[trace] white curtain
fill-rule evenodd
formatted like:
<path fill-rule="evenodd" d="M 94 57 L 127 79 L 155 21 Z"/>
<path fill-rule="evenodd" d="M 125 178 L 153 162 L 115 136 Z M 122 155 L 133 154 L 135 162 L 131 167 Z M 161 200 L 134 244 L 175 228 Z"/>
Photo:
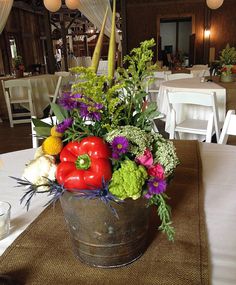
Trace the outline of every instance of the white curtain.
<path fill-rule="evenodd" d="M 109 0 L 79 0 L 79 4 L 78 8 L 85 17 L 91 22 L 100 30 L 102 25 L 103 20 L 107 6 L 108 6 L 108 12 L 105 30 L 104 34 L 105 33 L 109 38 L 111 33 L 112 17 L 112 12 Z M 121 47 L 120 38 L 117 31 L 116 32 L 116 42 L 119 44 L 118 47 L 120 51 Z"/>
<path fill-rule="evenodd" d="M 4 28 L 6 23 L 11 10 L 13 4 L 13 0 L 0 0 L 0 34 L 1 34 Z"/>

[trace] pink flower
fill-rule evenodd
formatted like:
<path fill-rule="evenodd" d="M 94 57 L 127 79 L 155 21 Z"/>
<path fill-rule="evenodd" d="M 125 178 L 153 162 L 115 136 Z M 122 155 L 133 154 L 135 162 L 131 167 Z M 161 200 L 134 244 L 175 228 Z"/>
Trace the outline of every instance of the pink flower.
<path fill-rule="evenodd" d="M 148 174 L 151 176 L 156 177 L 160 179 L 164 179 L 164 171 L 163 167 L 159 164 L 155 164 L 157 165 L 152 165 L 152 166 L 148 168 Z"/>
<path fill-rule="evenodd" d="M 146 149 L 144 152 L 144 154 L 136 158 L 136 161 L 140 164 L 144 166 L 149 167 L 153 164 L 153 158 L 152 154 L 149 149 Z"/>

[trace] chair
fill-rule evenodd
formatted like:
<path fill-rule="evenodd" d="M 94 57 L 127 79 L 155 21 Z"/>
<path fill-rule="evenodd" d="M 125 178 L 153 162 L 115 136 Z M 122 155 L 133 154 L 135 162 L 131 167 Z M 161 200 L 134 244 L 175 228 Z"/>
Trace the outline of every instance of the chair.
<path fill-rule="evenodd" d="M 155 76 L 151 77 L 149 77 L 147 78 L 146 91 L 147 95 L 146 98 L 147 102 L 157 102 L 158 93 L 159 93 L 160 84 L 159 80 L 162 80 L 163 82 L 163 76 L 162 78 L 158 78 Z M 154 121 L 154 120 L 158 119 L 162 120 L 165 119 L 165 115 L 161 113 L 160 112 L 159 116 L 155 117 L 153 120 L 153 130 L 156 132 L 158 132 L 158 130 Z"/>
<path fill-rule="evenodd" d="M 99 63 L 97 73 L 97 75 L 107 75 L 108 73 L 108 60 L 100 60 Z"/>
<path fill-rule="evenodd" d="M 39 137 L 38 137 L 34 128 L 35 128 L 35 126 L 31 118 L 31 123 L 32 139 L 32 144 L 33 148 L 37 148 L 39 147 L 39 143 L 40 139 L 43 139 Z M 43 122 L 51 125 L 55 125 L 57 124 L 57 120 L 56 116 L 51 116 L 53 117 L 48 117 L 43 119 L 39 119 Z M 34 115 L 32 118 L 36 118 Z"/>
<path fill-rule="evenodd" d="M 32 98 L 32 89 L 31 85 L 30 80 L 22 79 L 14 79 L 16 80 L 11 80 L 3 81 L 2 79 L 2 84 L 4 92 L 8 113 L 10 124 L 11 128 L 12 127 L 16 124 L 23 123 L 27 123 L 31 121 L 31 119 L 30 119 L 34 114 L 34 108 Z M 29 108 L 29 112 L 16 112 L 15 107 L 14 109 L 14 104 L 25 104 L 26 103 L 30 105 L 26 107 Z M 25 118 L 26 117 L 30 117 L 30 118 Z M 14 119 L 17 118 L 19 119 Z"/>
<path fill-rule="evenodd" d="M 155 80 L 157 80 L 161 78 L 156 78 L 155 76 L 153 77 L 148 77 L 147 79 L 146 90 L 145 90 L 147 94 L 146 99 L 147 104 L 150 102 L 156 102 L 157 100 L 158 95 L 159 91 L 159 86 L 161 85 L 155 83 Z M 153 124 L 152 128 L 153 132 L 158 133 L 159 131 L 156 125 L 155 120 L 159 119 L 162 120 L 165 118 L 165 115 L 161 113 L 157 116 L 158 117 L 153 118 Z M 153 98 L 153 94 L 154 96 L 154 101 Z M 162 79 L 163 81 L 163 78 Z"/>
<path fill-rule="evenodd" d="M 50 99 L 51 97 L 51 102 L 54 103 L 55 103 L 59 95 L 59 91 L 61 86 L 62 78 L 62 76 L 59 76 L 58 79 L 54 93 L 55 94 L 49 94 Z M 52 113 L 52 109 L 50 109 L 50 116 Z"/>
<path fill-rule="evenodd" d="M 90 67 L 91 66 L 92 60 L 90 56 L 86 56 L 85 58 L 84 56 L 84 66 L 86 67 Z"/>
<path fill-rule="evenodd" d="M 231 135 L 236 135 L 236 117 L 235 110 L 229 110 L 227 113 L 222 130 L 219 140 L 218 144 L 226 144 L 228 139 L 228 136 Z"/>
<path fill-rule="evenodd" d="M 73 75 L 63 76 L 62 75 L 58 77 L 58 79 L 55 90 L 53 94 L 49 94 L 50 99 L 51 97 L 51 102 L 54 103 L 56 103 L 57 98 L 60 96 L 60 92 L 62 88 L 65 89 L 64 91 L 68 89 L 69 90 L 70 90 L 70 86 L 67 87 L 67 85 L 71 85 L 72 82 L 74 82 L 75 78 Z M 52 115 L 52 110 L 50 107 L 50 115 Z"/>
<path fill-rule="evenodd" d="M 146 85 L 146 92 L 147 92 L 149 96 L 148 95 L 150 101 L 157 101 L 156 100 L 159 92 L 160 84 L 166 80 L 166 75 L 171 71 L 155 71 L 152 76 L 148 76 L 146 79 L 147 84 Z M 153 93 L 154 95 L 154 100 L 153 99 Z"/>
<path fill-rule="evenodd" d="M 189 73 L 191 74 L 187 73 L 175 73 L 173 74 L 165 74 L 165 77 L 166 81 L 180 79 L 189 78 L 193 78 L 193 74 Z"/>
<path fill-rule="evenodd" d="M 175 138 L 179 139 L 179 132 L 185 133 L 196 134 L 205 136 L 205 141 L 210 143 L 213 134 L 215 131 L 216 135 L 217 143 L 219 140 L 219 126 L 218 111 L 216 107 L 216 97 L 215 92 L 211 93 L 183 92 L 180 91 L 176 92 L 167 92 L 167 96 L 170 110 L 170 140 Z M 178 114 L 174 106 L 175 104 L 190 105 L 196 105 L 203 106 L 211 108 L 211 112 L 210 112 L 207 120 L 193 119 L 186 118 L 179 123 L 177 123 L 177 119 L 180 114 Z"/>

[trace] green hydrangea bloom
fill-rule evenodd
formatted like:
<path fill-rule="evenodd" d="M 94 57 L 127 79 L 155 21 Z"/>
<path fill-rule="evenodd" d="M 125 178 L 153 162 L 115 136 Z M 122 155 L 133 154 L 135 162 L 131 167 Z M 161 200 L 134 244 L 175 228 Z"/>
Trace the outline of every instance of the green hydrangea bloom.
<path fill-rule="evenodd" d="M 160 163 L 164 168 L 165 172 L 165 176 L 167 177 L 173 173 L 176 166 L 180 163 L 178 158 L 176 152 L 175 146 L 174 146 L 172 141 L 166 140 L 159 134 L 153 134 L 154 143 L 153 146 L 154 146 L 153 153 L 154 163 Z"/>
<path fill-rule="evenodd" d="M 111 182 L 109 186 L 109 191 L 114 195 L 120 199 L 122 199 L 131 198 L 135 200 L 139 198 L 142 194 L 142 188 L 148 175 L 144 167 L 140 165 L 139 166 L 133 161 L 129 160 L 125 160 L 125 161 L 121 163 L 121 167 L 113 173 Z"/>

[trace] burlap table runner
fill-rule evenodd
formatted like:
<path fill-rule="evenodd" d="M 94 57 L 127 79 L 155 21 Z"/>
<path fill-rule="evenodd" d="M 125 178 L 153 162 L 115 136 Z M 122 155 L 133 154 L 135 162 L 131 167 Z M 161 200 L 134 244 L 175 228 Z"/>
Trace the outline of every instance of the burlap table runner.
<path fill-rule="evenodd" d="M 171 198 L 170 202 L 172 207 L 173 220 L 176 231 L 175 243 L 168 242 L 165 236 L 155 229 L 155 218 L 153 218 L 152 229 L 150 233 L 150 243 L 146 251 L 141 258 L 128 266 L 114 269 L 106 269 L 92 268 L 80 262 L 73 254 L 69 234 L 67 230 L 59 203 L 55 207 L 49 206 L 6 251 L 1 258 L 0 273 L 10 275 L 23 284 L 40 285 L 52 284 L 111 285 L 125 284 L 146 285 L 152 284 L 175 285 L 193 285 L 208 284 L 208 254 L 206 238 L 203 205 L 203 191 L 201 185 L 201 162 L 198 149 L 198 143 L 194 141 L 176 141 L 177 152 L 181 162 L 176 171 L 175 177 L 168 189 L 168 193 Z"/>

